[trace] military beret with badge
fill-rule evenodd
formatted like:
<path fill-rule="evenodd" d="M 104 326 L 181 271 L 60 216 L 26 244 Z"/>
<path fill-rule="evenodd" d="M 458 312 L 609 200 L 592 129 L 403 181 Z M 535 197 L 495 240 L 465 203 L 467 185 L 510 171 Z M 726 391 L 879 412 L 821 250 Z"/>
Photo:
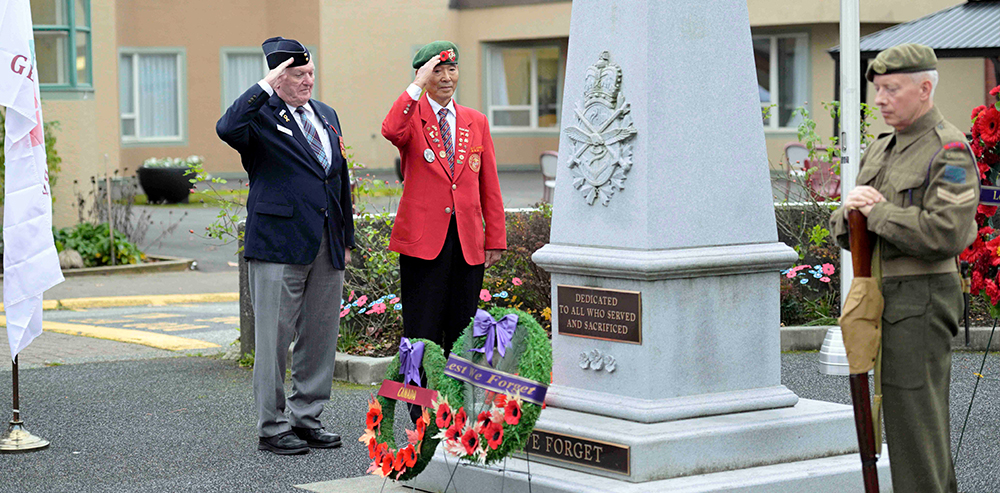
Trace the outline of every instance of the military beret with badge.
<path fill-rule="evenodd" d="M 884 75 L 898 73 L 912 73 L 932 70 L 936 69 L 937 58 L 933 49 L 927 46 L 915 43 L 906 43 L 889 48 L 880 52 L 867 68 L 866 79 L 873 83 L 875 75 Z"/>
<path fill-rule="evenodd" d="M 440 40 L 428 44 L 422 47 L 414 56 L 412 63 L 413 69 L 418 69 L 434 57 L 439 57 L 441 61 L 441 65 L 458 65 L 458 49 L 456 45 L 450 41 Z"/>
<path fill-rule="evenodd" d="M 270 38 L 266 40 L 262 43 L 262 48 L 265 55 L 268 68 L 272 70 L 278 66 L 289 58 L 295 59 L 288 67 L 302 66 L 308 64 L 311 58 L 307 48 L 298 41 L 291 39 L 287 39 L 279 36 Z"/>

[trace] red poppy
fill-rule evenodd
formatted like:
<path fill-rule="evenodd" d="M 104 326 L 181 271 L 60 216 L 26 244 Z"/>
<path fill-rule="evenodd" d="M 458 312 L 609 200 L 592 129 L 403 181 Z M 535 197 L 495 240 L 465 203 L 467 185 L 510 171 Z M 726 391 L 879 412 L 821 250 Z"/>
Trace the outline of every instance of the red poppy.
<path fill-rule="evenodd" d="M 502 408 L 506 406 L 507 400 L 506 395 L 502 394 L 497 394 L 494 401 L 496 406 Z"/>
<path fill-rule="evenodd" d="M 488 446 L 493 450 L 497 449 L 503 439 L 503 426 L 499 423 L 495 422 L 491 422 L 485 431 L 484 436 L 486 437 Z"/>
<path fill-rule="evenodd" d="M 383 417 L 382 412 L 380 408 L 370 408 L 367 414 L 366 419 L 366 423 L 367 429 L 374 430 L 381 422 Z"/>
<path fill-rule="evenodd" d="M 383 476 L 388 475 L 392 471 L 394 464 L 394 455 L 390 451 L 386 451 L 386 453 L 382 455 L 380 459 L 381 471 Z"/>
<path fill-rule="evenodd" d="M 455 426 L 451 426 L 446 430 L 445 435 L 445 439 L 448 441 L 457 441 L 461 439 L 462 433 L 462 428 Z"/>
<path fill-rule="evenodd" d="M 481 429 L 485 429 L 492 422 L 491 418 L 492 414 L 488 411 L 482 411 L 477 418 L 477 423 L 476 428 Z"/>
<path fill-rule="evenodd" d="M 480 441 L 479 434 L 474 431 L 470 429 L 471 430 L 467 430 L 461 438 L 464 449 L 467 455 L 474 455 L 479 447 Z"/>
<path fill-rule="evenodd" d="M 422 418 L 417 421 L 416 425 L 416 429 L 418 441 L 422 440 L 425 434 L 427 423 L 425 419 Z"/>
<path fill-rule="evenodd" d="M 401 452 L 403 453 L 404 464 L 408 469 L 414 466 L 416 462 L 416 451 L 412 445 L 407 445 L 409 446 L 403 448 Z"/>
<path fill-rule="evenodd" d="M 521 415 L 521 409 L 520 405 L 517 401 L 513 400 L 509 400 L 506 405 L 505 410 L 505 422 L 510 425 L 518 425 Z"/>
<path fill-rule="evenodd" d="M 452 415 L 450 407 L 447 403 L 442 402 L 436 411 L 436 424 L 438 428 L 447 428 L 451 423 L 452 419 Z"/>
<path fill-rule="evenodd" d="M 448 51 L 441 51 L 439 55 L 440 61 L 447 61 L 449 57 Z"/>
<path fill-rule="evenodd" d="M 461 429 L 464 429 L 467 423 L 468 419 L 467 414 L 464 407 L 459 409 L 457 413 L 454 416 L 454 424 Z"/>
<path fill-rule="evenodd" d="M 973 128 L 973 133 L 978 135 L 986 148 L 991 148 L 1000 143 L 1000 111 L 997 111 L 996 108 L 990 107 L 980 114 Z"/>
<path fill-rule="evenodd" d="M 393 469 L 398 472 L 401 472 L 405 466 L 405 461 L 403 449 L 399 449 L 396 454 L 393 461 Z"/>
<path fill-rule="evenodd" d="M 374 437 L 369 440 L 368 444 L 369 456 L 370 459 L 375 459 L 377 455 L 376 452 L 378 442 Z"/>

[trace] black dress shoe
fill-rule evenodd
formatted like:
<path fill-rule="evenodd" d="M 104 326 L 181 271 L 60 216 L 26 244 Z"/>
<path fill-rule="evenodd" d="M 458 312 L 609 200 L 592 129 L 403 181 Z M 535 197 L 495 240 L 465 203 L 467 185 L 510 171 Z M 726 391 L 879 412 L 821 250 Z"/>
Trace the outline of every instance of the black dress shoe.
<path fill-rule="evenodd" d="M 305 441 L 309 448 L 333 448 L 340 447 L 342 443 L 340 435 L 326 431 L 322 428 L 313 429 L 293 427 L 292 430 L 297 437 Z"/>
<path fill-rule="evenodd" d="M 266 450 L 281 455 L 287 455 L 304 454 L 309 452 L 309 447 L 306 442 L 296 436 L 293 432 L 289 431 L 272 437 L 259 437 L 258 450 Z"/>

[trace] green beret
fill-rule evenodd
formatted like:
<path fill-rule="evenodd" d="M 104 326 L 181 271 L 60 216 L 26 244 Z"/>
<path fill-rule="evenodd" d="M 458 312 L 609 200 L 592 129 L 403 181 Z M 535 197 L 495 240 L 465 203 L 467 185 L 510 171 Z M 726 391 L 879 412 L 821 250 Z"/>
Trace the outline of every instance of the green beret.
<path fill-rule="evenodd" d="M 908 43 L 895 46 L 880 52 L 867 68 L 866 77 L 868 81 L 873 82 L 875 76 L 897 73 L 911 73 L 932 70 L 936 68 L 937 58 L 932 48 L 924 45 L 913 43 Z"/>
<path fill-rule="evenodd" d="M 422 47 L 415 55 L 413 59 L 412 65 L 414 69 L 418 69 L 430 60 L 433 56 L 440 56 L 442 52 L 447 52 L 447 60 L 442 61 L 440 65 L 457 65 L 459 55 L 457 46 L 453 43 L 449 41 L 439 40 L 428 44 Z"/>

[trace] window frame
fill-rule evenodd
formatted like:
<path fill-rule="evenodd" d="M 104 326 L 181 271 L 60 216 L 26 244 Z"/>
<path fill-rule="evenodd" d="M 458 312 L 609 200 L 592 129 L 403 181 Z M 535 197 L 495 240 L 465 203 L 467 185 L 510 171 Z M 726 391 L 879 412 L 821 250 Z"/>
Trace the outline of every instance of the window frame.
<path fill-rule="evenodd" d="M 235 98 L 232 100 L 227 100 L 226 93 L 226 87 L 229 80 L 229 74 L 227 70 L 227 63 L 229 55 L 259 55 L 262 61 L 263 72 L 265 76 L 269 71 L 264 53 L 259 47 L 222 47 L 220 50 L 220 99 L 221 111 L 220 115 L 225 113 L 234 102 Z M 315 93 L 315 85 L 314 87 L 314 95 Z"/>
<path fill-rule="evenodd" d="M 60 33 L 67 33 L 67 38 L 65 42 L 66 55 L 65 60 L 59 61 L 63 69 L 67 71 L 67 83 L 39 83 L 39 92 L 78 91 L 92 92 L 94 88 L 93 83 L 94 76 L 93 59 L 93 33 L 91 0 L 80 0 L 83 4 L 86 20 L 85 25 L 78 25 L 76 18 L 76 0 L 54 0 L 54 3 L 61 2 L 66 10 L 67 25 L 32 24 L 33 39 L 35 32 Z M 79 82 L 75 62 L 78 57 L 76 39 L 78 33 L 86 33 L 87 37 L 86 51 L 85 55 L 90 82 Z"/>
<path fill-rule="evenodd" d="M 188 142 L 187 129 L 187 98 L 186 47 L 120 47 L 116 60 L 119 71 L 121 68 L 120 61 L 122 57 L 127 55 L 132 57 L 132 83 L 133 111 L 130 115 L 134 120 L 137 134 L 139 128 L 140 114 L 138 100 L 139 96 L 138 83 L 138 68 L 137 57 L 145 55 L 176 55 L 178 75 L 177 94 L 178 128 L 178 135 L 169 137 L 158 136 L 152 137 L 126 136 L 121 131 L 121 121 L 126 116 L 122 111 L 122 104 L 119 92 L 119 132 L 121 136 L 121 146 L 127 147 L 170 146 L 175 145 L 186 146 Z"/>
<path fill-rule="evenodd" d="M 770 105 L 774 104 L 776 110 L 779 106 L 781 101 L 774 101 L 780 94 L 778 64 L 778 39 L 790 39 L 805 40 L 805 62 L 807 75 L 812 73 L 810 36 L 808 32 L 800 31 L 790 31 L 786 32 L 773 32 L 756 34 L 752 32 L 752 42 L 766 38 L 769 42 L 769 92 L 774 95 L 771 102 L 766 104 L 761 100 L 760 105 L 761 110 Z M 772 117 L 768 123 L 764 123 L 763 127 L 766 133 L 785 133 L 797 131 L 797 126 L 779 126 L 777 112 L 772 109 Z M 811 100 L 812 85 L 810 84 L 811 78 L 807 77 L 805 81 L 800 82 L 805 86 L 805 99 L 803 103 Z"/>
<path fill-rule="evenodd" d="M 505 134 L 558 135 L 562 124 L 562 112 L 563 94 L 565 79 L 566 51 L 559 40 L 546 40 L 542 41 L 522 42 L 483 43 L 483 91 L 484 111 L 490 124 L 491 131 L 495 134 Z M 532 50 L 530 72 L 530 95 L 531 103 L 527 105 L 500 105 L 494 106 L 491 101 L 493 84 L 490 65 L 493 51 L 505 49 L 528 49 Z M 556 93 L 556 107 L 557 124 L 552 127 L 538 127 L 538 50 L 546 48 L 557 48 L 559 55 L 559 66 L 557 74 Z M 494 110 L 523 110 L 529 109 L 529 126 L 499 126 L 494 123 Z"/>

